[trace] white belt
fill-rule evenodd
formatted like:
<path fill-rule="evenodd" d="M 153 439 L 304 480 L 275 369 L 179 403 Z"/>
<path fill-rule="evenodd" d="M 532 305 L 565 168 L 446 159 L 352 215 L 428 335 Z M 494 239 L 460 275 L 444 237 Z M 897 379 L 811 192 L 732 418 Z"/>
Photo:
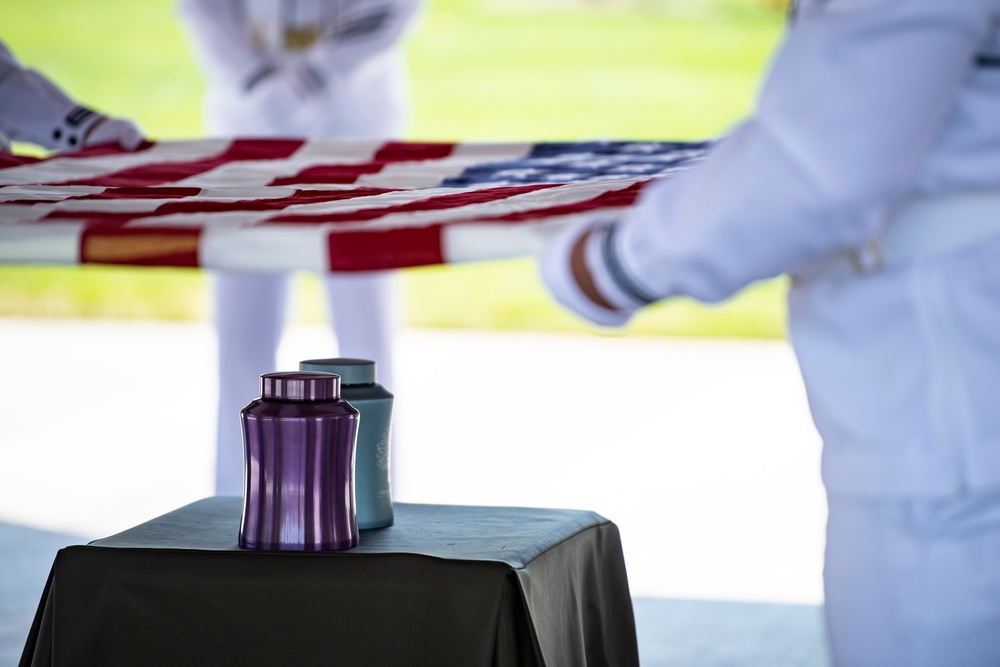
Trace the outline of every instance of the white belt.
<path fill-rule="evenodd" d="M 1000 190 L 983 190 L 939 197 L 920 197 L 909 201 L 896 212 L 881 235 L 870 239 L 862 245 L 838 253 L 834 256 L 817 262 L 794 275 L 800 279 L 835 273 L 865 274 L 911 262 L 957 251 L 992 238 L 1000 238 Z"/>

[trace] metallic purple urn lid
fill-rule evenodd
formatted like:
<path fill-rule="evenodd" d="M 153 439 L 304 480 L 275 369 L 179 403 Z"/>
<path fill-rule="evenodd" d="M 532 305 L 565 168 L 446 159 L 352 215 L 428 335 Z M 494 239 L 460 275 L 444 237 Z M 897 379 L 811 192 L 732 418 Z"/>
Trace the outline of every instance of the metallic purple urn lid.
<path fill-rule="evenodd" d="M 275 372 L 261 375 L 261 399 L 268 399 L 299 401 L 339 400 L 340 396 L 340 376 L 332 373 L 320 372 Z"/>

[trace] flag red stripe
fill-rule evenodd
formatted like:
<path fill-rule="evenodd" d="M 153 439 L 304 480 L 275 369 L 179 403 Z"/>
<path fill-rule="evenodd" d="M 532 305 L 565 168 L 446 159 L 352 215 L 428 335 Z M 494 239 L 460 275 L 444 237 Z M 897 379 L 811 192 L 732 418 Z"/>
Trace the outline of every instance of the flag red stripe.
<path fill-rule="evenodd" d="M 331 271 L 365 271 L 439 264 L 444 263 L 442 248 L 442 224 L 433 224 L 425 227 L 331 233 L 328 237 L 328 254 Z"/>
<path fill-rule="evenodd" d="M 450 156 L 456 144 L 450 143 L 416 142 L 412 143 L 390 142 L 383 144 L 375 154 L 370 162 L 355 164 L 335 164 L 319 165 L 307 168 L 292 176 L 279 177 L 272 180 L 268 185 L 281 186 L 304 184 L 352 184 L 362 175 L 378 173 L 387 164 L 402 162 L 416 162 L 441 159 Z"/>
<path fill-rule="evenodd" d="M 320 165 L 307 168 L 292 176 L 274 178 L 268 185 L 277 186 L 286 186 L 306 183 L 321 184 L 353 184 L 361 175 L 376 173 L 382 169 L 383 164 L 367 163 L 349 165 Z"/>
<path fill-rule="evenodd" d="M 69 198 L 43 199 L 34 198 L 36 199 L 10 200 L 3 200 L 0 205 L 24 205 L 31 206 L 41 204 L 54 204 Z"/>
<path fill-rule="evenodd" d="M 29 156 L 16 155 L 9 153 L 0 152 L 0 169 L 4 169 L 23 165 L 36 163 L 42 161 L 44 158 L 33 157 Z"/>
<path fill-rule="evenodd" d="M 74 195 L 49 199 L 12 200 L 4 201 L 3 204 L 14 204 L 31 205 L 43 203 L 54 203 L 62 201 L 101 200 L 111 201 L 125 199 L 177 199 L 195 196 L 201 192 L 201 188 L 191 187 L 129 187 L 125 188 L 109 188 L 102 192 L 82 195 Z M 44 218 L 80 217 L 79 213 L 69 216 L 50 212 Z"/>
<path fill-rule="evenodd" d="M 456 144 L 443 142 L 408 142 L 388 141 L 382 145 L 373 158 L 374 161 L 387 163 L 394 162 L 435 160 L 445 158 L 452 154 Z"/>

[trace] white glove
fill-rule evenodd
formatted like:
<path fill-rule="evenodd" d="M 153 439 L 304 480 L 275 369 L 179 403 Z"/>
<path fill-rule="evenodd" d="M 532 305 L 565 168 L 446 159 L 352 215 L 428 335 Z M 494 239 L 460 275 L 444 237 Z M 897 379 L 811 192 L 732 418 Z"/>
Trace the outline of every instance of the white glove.
<path fill-rule="evenodd" d="M 275 128 L 294 126 L 296 119 L 301 115 L 311 113 L 314 107 L 320 103 L 322 93 L 326 87 L 326 82 L 320 74 L 308 66 L 295 66 L 282 68 L 266 69 L 254 76 L 247 90 L 247 104 L 256 111 L 266 127 Z"/>
<path fill-rule="evenodd" d="M 60 152 L 76 151 L 91 145 L 116 143 L 129 150 L 137 148 L 143 140 L 142 132 L 130 121 L 112 119 L 76 103 L 44 76 L 32 70 L 16 69 L 7 75 L 0 83 L 0 126 L 9 139 L 33 144 Z"/>
<path fill-rule="evenodd" d="M 146 139 L 137 124 L 129 120 L 101 116 L 88 130 L 83 139 L 83 147 L 107 144 L 117 144 L 123 148 L 130 151 L 137 149 Z"/>
<path fill-rule="evenodd" d="M 599 325 L 617 327 L 624 326 L 638 307 L 649 301 L 630 300 L 614 282 L 605 258 L 604 244 L 615 223 L 597 220 L 588 220 L 581 224 L 572 225 L 561 231 L 544 249 L 540 257 L 540 268 L 543 280 L 556 301 L 581 316 Z"/>

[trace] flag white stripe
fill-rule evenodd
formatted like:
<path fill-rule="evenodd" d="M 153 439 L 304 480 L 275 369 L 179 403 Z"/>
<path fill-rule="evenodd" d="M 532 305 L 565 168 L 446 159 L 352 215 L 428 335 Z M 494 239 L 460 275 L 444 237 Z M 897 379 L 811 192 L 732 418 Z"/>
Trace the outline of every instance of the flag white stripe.
<path fill-rule="evenodd" d="M 215 226 L 204 229 L 199 246 L 199 265 L 208 268 L 243 271 L 275 272 L 301 270 L 324 272 L 329 270 L 326 239 L 328 234 L 321 228 L 300 227 L 292 230 L 271 226 L 247 227 L 240 226 L 234 227 Z"/>
<path fill-rule="evenodd" d="M 105 187 L 95 186 L 64 186 L 34 185 L 9 185 L 0 187 L 0 203 L 8 201 L 21 200 L 36 200 L 40 202 L 48 201 L 52 202 L 59 201 L 70 197 L 91 194 L 97 194 L 105 191 Z"/>
<path fill-rule="evenodd" d="M 82 223 L 64 222 L 50 224 L 0 225 L 0 263 L 27 264 L 76 264 L 80 263 L 79 242 L 84 227 Z"/>

